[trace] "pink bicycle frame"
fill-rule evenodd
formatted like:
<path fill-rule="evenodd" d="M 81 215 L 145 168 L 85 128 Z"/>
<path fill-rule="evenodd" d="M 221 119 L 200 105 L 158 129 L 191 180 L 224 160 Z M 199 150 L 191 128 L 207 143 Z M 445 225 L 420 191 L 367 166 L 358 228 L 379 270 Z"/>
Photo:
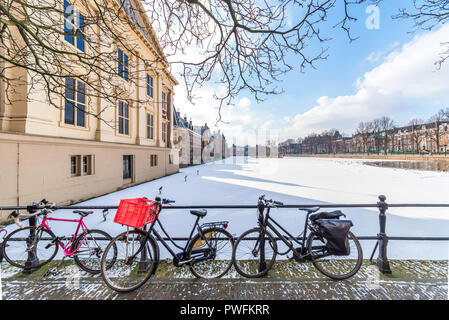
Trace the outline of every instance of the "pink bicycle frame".
<path fill-rule="evenodd" d="M 42 225 L 53 237 L 57 238 L 57 236 L 52 232 L 50 226 L 45 222 L 50 221 L 75 222 L 78 223 L 75 235 L 74 235 L 73 239 L 68 241 L 65 245 L 59 240 L 57 241 L 58 245 L 62 248 L 63 252 L 66 257 L 70 257 L 74 255 L 84 242 L 85 240 L 84 238 L 77 248 L 73 248 L 74 242 L 78 237 L 79 232 L 81 228 L 84 234 L 87 232 L 87 227 L 83 221 L 83 218 L 79 219 L 80 220 L 66 219 L 61 219 L 44 217 L 44 218 L 41 223 L 41 227 Z"/>

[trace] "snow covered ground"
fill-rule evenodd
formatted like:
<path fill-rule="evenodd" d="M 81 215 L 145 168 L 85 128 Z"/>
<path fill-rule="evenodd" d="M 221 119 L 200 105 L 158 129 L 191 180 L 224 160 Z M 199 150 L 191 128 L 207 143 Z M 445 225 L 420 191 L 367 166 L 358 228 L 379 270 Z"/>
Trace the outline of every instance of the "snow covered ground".
<path fill-rule="evenodd" d="M 228 204 L 255 205 L 259 196 L 264 194 L 268 197 L 289 204 L 307 204 L 314 205 L 336 203 L 344 204 L 353 203 L 375 204 L 379 194 L 387 195 L 387 203 L 449 203 L 449 173 L 385 168 L 363 165 L 368 160 L 308 158 L 286 158 L 279 159 L 231 158 L 213 163 L 183 169 L 177 174 L 103 196 L 82 203 L 79 205 L 118 205 L 120 199 L 141 197 L 145 196 L 151 199 L 159 195 L 158 189 L 162 187 L 162 197 L 176 200 L 176 205 L 213 205 Z M 391 208 L 387 214 L 387 234 L 391 236 L 449 236 L 449 208 Z M 447 259 L 449 255 L 449 244 L 445 242 L 415 241 L 390 241 L 388 255 L 391 259 Z M 237 236 L 249 228 L 256 226 L 256 211 L 239 209 L 211 209 L 203 222 L 230 220 L 229 231 Z M 374 208 L 342 208 L 354 224 L 353 231 L 358 236 L 374 236 L 379 232 L 378 211 Z M 187 237 L 195 220 L 187 210 L 164 210 L 161 216 L 161 221 L 172 236 Z M 295 235 L 299 234 L 304 225 L 304 213 L 294 209 L 276 209 L 271 212 L 273 217 Z M 113 236 L 126 229 L 112 222 L 116 211 L 111 211 L 105 223 L 100 209 L 98 213 L 85 219 L 88 228 L 105 230 Z M 70 233 L 75 228 L 65 223 L 54 222 L 52 227 L 57 235 Z M 362 241 L 364 257 L 368 259 L 374 246 L 374 241 Z M 67 210 L 60 210 L 53 216 L 69 218 L 77 216 Z M 166 253 L 161 249 L 161 254 L 166 258 Z"/>

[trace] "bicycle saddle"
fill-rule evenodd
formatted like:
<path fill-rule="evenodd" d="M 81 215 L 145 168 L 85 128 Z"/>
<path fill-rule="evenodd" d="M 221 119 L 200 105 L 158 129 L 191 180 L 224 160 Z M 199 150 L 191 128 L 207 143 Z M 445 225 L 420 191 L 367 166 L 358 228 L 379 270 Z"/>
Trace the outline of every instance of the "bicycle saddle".
<path fill-rule="evenodd" d="M 322 212 L 315 214 L 314 214 L 309 217 L 310 221 L 315 222 L 316 220 L 323 219 L 337 219 L 341 216 L 345 216 L 346 218 L 346 215 L 339 210 L 336 211 L 330 212 Z"/>
<path fill-rule="evenodd" d="M 204 218 L 207 214 L 207 210 L 203 209 L 204 210 L 191 210 L 190 212 L 191 214 L 202 218 L 203 216 Z"/>
<path fill-rule="evenodd" d="M 76 213 L 83 217 L 85 217 L 89 215 L 94 213 L 94 211 L 88 211 L 76 210 L 72 212 L 75 213 Z"/>
<path fill-rule="evenodd" d="M 318 211 L 319 209 L 320 211 L 320 207 L 313 207 L 309 208 L 299 208 L 299 210 L 305 211 L 309 213 L 313 213 Z"/>

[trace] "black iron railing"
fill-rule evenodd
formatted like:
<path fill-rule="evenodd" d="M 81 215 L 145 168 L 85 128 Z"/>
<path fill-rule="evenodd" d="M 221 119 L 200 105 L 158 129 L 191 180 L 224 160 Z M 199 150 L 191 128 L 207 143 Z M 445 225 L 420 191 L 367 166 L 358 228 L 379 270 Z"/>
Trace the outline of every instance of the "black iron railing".
<path fill-rule="evenodd" d="M 280 205 L 276 208 L 283 209 L 299 209 L 304 208 L 319 207 L 324 209 L 329 208 L 378 208 L 379 212 L 379 233 L 375 236 L 356 236 L 360 240 L 377 240 L 375 247 L 371 255 L 370 260 L 372 260 L 377 249 L 379 249 L 376 265 L 382 273 L 387 274 L 391 273 L 389 262 L 387 254 L 388 242 L 390 241 L 449 241 L 449 237 L 409 237 L 405 236 L 399 237 L 394 237 L 386 235 L 387 211 L 390 208 L 449 208 L 449 204 L 409 204 L 387 204 L 386 197 L 381 195 L 377 204 L 312 204 L 290 205 Z M 258 209 L 258 205 L 193 205 L 189 206 L 163 206 L 162 210 L 189 209 Z M 103 210 L 104 219 L 106 220 L 108 210 L 115 210 L 119 206 L 75 206 L 61 206 L 53 208 L 55 210 L 63 209 L 76 210 Z M 29 210 L 28 206 L 9 206 L 5 207 L 0 207 L 0 211 L 25 210 Z M 34 217 L 29 219 L 29 226 L 36 226 L 36 219 Z M 32 260 L 29 266 L 24 272 L 32 272 Z M 180 241 L 187 241 L 187 238 L 173 238 L 173 240 Z"/>

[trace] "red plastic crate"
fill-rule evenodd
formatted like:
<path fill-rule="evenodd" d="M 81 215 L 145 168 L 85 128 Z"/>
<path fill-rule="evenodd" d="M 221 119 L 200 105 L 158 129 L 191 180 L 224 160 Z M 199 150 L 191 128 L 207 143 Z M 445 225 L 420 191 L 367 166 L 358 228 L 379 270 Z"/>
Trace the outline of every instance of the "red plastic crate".
<path fill-rule="evenodd" d="M 154 221 L 158 209 L 156 204 L 150 204 L 154 201 L 148 199 L 140 198 L 134 199 L 123 199 L 121 200 L 116 214 L 113 222 L 120 224 L 136 228 L 140 228 Z"/>

